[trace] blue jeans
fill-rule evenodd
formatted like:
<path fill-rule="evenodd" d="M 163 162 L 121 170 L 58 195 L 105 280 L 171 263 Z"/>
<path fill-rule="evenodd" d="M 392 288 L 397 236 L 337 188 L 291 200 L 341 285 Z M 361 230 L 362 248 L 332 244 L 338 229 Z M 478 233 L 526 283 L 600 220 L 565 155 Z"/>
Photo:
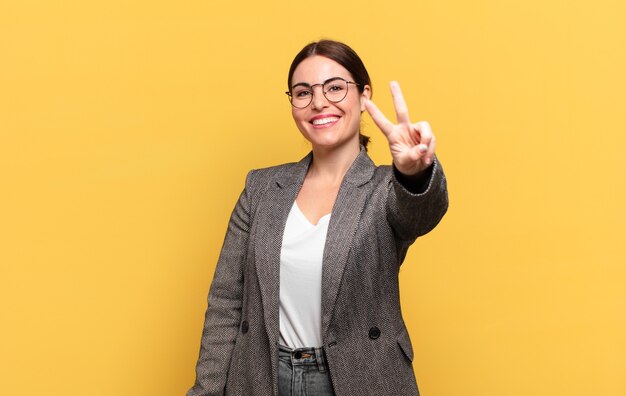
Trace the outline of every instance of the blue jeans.
<path fill-rule="evenodd" d="M 279 346 L 278 375 L 278 380 L 279 396 L 334 396 L 334 393 L 326 361 L 325 355 L 322 348 L 304 348 L 292 349 L 281 345 Z"/>

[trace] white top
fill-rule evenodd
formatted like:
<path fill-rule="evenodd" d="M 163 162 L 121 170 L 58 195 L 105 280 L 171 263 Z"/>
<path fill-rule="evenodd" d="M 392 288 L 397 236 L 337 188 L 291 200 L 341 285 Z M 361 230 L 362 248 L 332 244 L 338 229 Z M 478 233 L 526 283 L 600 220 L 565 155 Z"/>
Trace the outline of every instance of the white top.
<path fill-rule="evenodd" d="M 305 216 L 294 202 L 286 223 L 282 244 L 280 260 L 280 300 L 279 311 L 280 333 L 280 344 L 293 348 L 322 346 L 321 331 L 321 286 L 323 253 L 331 214 L 327 214 L 320 219 L 317 225 L 313 225 Z"/>

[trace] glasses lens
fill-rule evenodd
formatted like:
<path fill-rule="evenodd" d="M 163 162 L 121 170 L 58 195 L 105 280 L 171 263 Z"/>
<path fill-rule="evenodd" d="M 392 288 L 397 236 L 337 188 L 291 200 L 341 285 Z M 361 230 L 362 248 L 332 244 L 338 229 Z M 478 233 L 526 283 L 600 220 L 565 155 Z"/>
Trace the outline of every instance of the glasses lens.
<path fill-rule="evenodd" d="M 297 86 L 292 90 L 291 101 L 292 105 L 297 108 L 303 108 L 308 106 L 312 99 L 313 95 L 312 88 L 304 86 Z"/>
<path fill-rule="evenodd" d="M 341 79 L 335 79 L 325 83 L 323 87 L 324 94 L 329 101 L 334 102 L 338 102 L 344 99 L 347 94 L 348 84 L 345 80 Z"/>

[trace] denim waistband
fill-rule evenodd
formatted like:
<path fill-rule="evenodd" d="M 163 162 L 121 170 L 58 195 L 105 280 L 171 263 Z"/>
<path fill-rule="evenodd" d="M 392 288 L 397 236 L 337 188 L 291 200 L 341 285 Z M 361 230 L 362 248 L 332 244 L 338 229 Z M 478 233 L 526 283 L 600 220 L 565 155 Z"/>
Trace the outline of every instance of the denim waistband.
<path fill-rule="evenodd" d="M 292 366 L 312 366 L 317 365 L 320 372 L 325 372 L 328 370 L 325 353 L 322 347 L 306 347 L 293 349 L 279 344 L 279 359 L 289 362 Z"/>

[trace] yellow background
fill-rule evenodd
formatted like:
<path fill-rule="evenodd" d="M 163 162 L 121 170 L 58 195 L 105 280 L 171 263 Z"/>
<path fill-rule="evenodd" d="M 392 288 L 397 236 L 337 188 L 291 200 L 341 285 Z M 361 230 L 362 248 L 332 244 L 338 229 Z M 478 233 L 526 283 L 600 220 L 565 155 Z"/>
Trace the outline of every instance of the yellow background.
<path fill-rule="evenodd" d="M 345 41 L 360 53 L 373 78 L 374 100 L 390 118 L 394 116 L 387 81 L 399 79 L 414 121 L 429 120 L 438 139 L 438 152 L 449 178 L 450 211 L 436 230 L 415 244 L 401 272 L 403 310 L 416 352 L 414 367 L 423 396 L 626 395 L 626 176 L 626 4 L 620 0 L 541 0 L 244 2 L 112 0 L 86 1 L 2 0 L 0 12 L 0 395 L 182 395 L 193 382 L 207 292 L 228 219 L 248 170 L 300 159 L 309 149 L 292 122 L 285 92 L 289 62 L 303 45 L 322 36 Z M 391 161 L 383 136 L 366 116 L 363 129 L 374 138 L 370 153 L 378 164 Z"/>

